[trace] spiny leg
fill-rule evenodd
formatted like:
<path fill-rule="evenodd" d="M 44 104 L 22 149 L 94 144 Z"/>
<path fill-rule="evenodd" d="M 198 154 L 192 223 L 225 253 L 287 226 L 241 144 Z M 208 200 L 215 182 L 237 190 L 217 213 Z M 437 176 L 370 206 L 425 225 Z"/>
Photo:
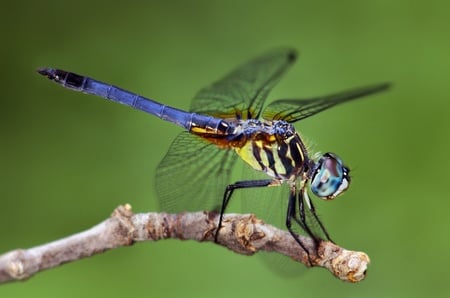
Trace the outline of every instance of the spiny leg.
<path fill-rule="evenodd" d="M 219 221 L 214 238 L 216 243 L 218 242 L 218 237 L 219 231 L 222 225 L 223 217 L 224 213 L 234 191 L 234 190 L 239 189 L 247 188 L 266 187 L 273 185 L 280 185 L 279 180 L 265 179 L 263 180 L 257 180 L 239 181 L 234 183 L 227 186 L 223 196 L 223 200 L 220 213 Z"/>
<path fill-rule="evenodd" d="M 298 194 L 298 205 L 299 203 L 298 216 L 300 217 L 297 217 L 297 213 L 294 214 L 294 218 L 297 223 L 303 227 L 306 232 L 314 241 L 317 246 L 318 242 L 317 236 L 312 232 L 312 231 L 309 227 L 306 220 L 306 216 L 304 206 L 304 199 L 301 190 Z"/>
<path fill-rule="evenodd" d="M 307 203 L 308 208 L 312 214 L 319 225 L 322 231 L 326 237 L 328 241 L 333 242 L 323 224 L 319 218 L 315 211 L 315 208 L 311 200 L 310 199 L 306 189 L 305 189 L 301 192 L 303 192 L 302 199 L 300 197 L 300 193 L 299 196 L 299 201 L 301 200 Z M 304 214 L 304 209 L 303 212 Z"/>
<path fill-rule="evenodd" d="M 294 219 L 294 221 L 298 223 L 303 230 L 307 231 L 308 235 L 311 232 L 307 226 L 305 221 L 304 223 L 296 218 L 296 192 L 295 188 L 291 188 L 290 194 L 289 198 L 286 219 L 286 226 L 288 230 L 297 243 L 298 243 L 308 256 L 308 260 L 312 267 L 313 264 L 309 252 L 301 241 L 297 234 L 293 231 L 292 227 L 292 223 L 291 220 Z"/>

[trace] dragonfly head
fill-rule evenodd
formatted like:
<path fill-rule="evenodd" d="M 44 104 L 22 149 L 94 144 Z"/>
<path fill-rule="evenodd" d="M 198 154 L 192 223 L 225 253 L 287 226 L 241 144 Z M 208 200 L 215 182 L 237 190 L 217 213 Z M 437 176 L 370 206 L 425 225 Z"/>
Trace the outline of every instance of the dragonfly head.
<path fill-rule="evenodd" d="M 343 163 L 341 159 L 332 153 L 325 153 L 316 164 L 314 170 L 310 186 L 311 186 L 311 191 L 317 196 L 322 199 L 331 200 L 335 198 L 346 190 L 349 186 L 350 182 L 349 169 L 343 165 Z"/>

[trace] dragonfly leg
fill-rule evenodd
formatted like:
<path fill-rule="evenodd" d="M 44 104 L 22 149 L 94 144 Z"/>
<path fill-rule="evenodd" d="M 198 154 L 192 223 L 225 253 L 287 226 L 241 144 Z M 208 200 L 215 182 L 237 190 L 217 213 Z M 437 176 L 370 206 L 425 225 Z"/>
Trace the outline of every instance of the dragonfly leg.
<path fill-rule="evenodd" d="M 301 226 L 302 226 L 305 231 L 316 243 L 317 245 L 318 240 L 316 235 L 312 232 L 308 225 L 306 220 L 306 216 L 304 206 L 304 202 L 299 193 L 298 201 L 299 205 L 298 214 L 299 217 L 297 217 L 295 213 L 294 217 L 295 221 Z"/>
<path fill-rule="evenodd" d="M 309 228 L 302 222 L 296 218 L 296 193 L 295 189 L 292 189 L 290 193 L 288 204 L 286 220 L 286 226 L 288 230 L 292 236 L 295 240 L 307 254 L 308 256 L 308 260 L 311 265 L 313 264 L 308 250 L 307 250 L 305 246 L 301 241 L 297 234 L 293 231 L 292 227 L 292 223 L 291 220 L 294 219 L 301 227 L 303 229 L 306 231 L 309 231 L 308 234 L 310 233 Z"/>
<path fill-rule="evenodd" d="M 307 206 L 311 213 L 314 217 L 316 221 L 319 225 L 322 231 L 326 237 L 328 241 L 329 241 L 333 242 L 323 224 L 320 220 L 316 213 L 315 208 L 308 194 L 306 189 L 305 189 L 299 193 L 299 198 L 300 204 L 303 205 L 305 204 L 302 202 L 306 202 Z M 302 220 L 306 222 L 304 210 L 304 206 L 302 206 L 301 210 L 300 211 L 300 216 L 304 216 Z"/>
<path fill-rule="evenodd" d="M 245 188 L 266 187 L 272 185 L 279 185 L 279 183 L 275 183 L 275 181 L 271 179 L 266 179 L 262 180 L 257 180 L 239 181 L 234 183 L 227 186 L 223 196 L 223 200 L 220 213 L 219 221 L 215 235 L 215 242 L 218 243 L 218 237 L 219 231 L 222 225 L 223 217 L 227 206 L 233 194 L 234 190 L 239 189 Z"/>

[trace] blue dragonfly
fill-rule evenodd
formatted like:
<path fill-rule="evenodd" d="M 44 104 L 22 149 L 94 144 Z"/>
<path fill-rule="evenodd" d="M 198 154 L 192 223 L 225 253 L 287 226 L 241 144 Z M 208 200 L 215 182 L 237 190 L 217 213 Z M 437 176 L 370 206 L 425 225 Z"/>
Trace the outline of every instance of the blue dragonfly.
<path fill-rule="evenodd" d="M 220 80 L 199 91 L 193 100 L 189 112 L 174 108 L 106 83 L 84 76 L 58 69 L 42 68 L 38 72 L 66 88 L 114 101 L 151 114 L 182 127 L 185 131 L 176 137 L 156 171 L 156 189 L 162 210 L 172 212 L 191 210 L 216 210 L 220 205 L 220 215 L 215 235 L 217 243 L 224 213 L 235 190 L 240 189 L 287 185 L 289 192 L 284 222 L 287 229 L 302 249 L 310 256 L 297 231 L 301 230 L 312 238 L 316 245 L 322 240 L 332 240 L 317 214 L 314 205 L 310 198 L 308 188 L 317 197 L 324 200 L 332 200 L 348 189 L 351 180 L 348 169 L 336 154 L 326 153 L 314 159 L 293 124 L 339 104 L 389 89 L 389 82 L 349 90 L 329 95 L 306 99 L 282 99 L 271 102 L 263 109 L 266 97 L 285 72 L 297 59 L 297 52 L 292 49 L 280 49 L 266 53 L 240 66 Z M 231 183 L 230 172 L 238 156 L 254 170 L 265 173 L 267 178 L 243 180 Z"/>

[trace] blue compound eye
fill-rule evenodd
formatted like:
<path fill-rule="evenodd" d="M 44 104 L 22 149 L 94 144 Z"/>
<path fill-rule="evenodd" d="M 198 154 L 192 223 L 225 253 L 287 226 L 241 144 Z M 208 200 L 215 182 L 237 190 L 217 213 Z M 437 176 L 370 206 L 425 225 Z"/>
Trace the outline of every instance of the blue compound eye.
<path fill-rule="evenodd" d="M 349 170 L 343 165 L 342 160 L 332 153 L 325 153 L 316 164 L 316 168 L 311 181 L 311 191 L 320 198 L 328 200 L 334 199 L 336 197 L 347 189 L 350 183 Z"/>

